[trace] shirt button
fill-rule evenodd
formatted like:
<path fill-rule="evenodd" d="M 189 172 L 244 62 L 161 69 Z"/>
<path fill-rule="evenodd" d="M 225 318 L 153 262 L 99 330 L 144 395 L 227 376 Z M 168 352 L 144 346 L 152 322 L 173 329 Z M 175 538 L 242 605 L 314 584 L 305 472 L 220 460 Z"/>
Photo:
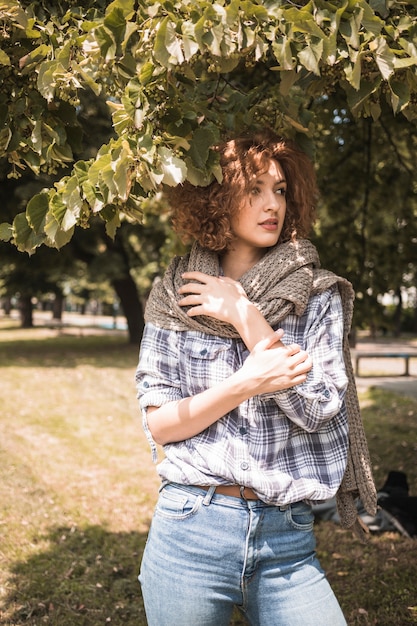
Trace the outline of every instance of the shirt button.
<path fill-rule="evenodd" d="M 247 433 L 247 429 L 245 427 L 241 427 L 239 430 L 240 434 L 245 435 Z"/>
<path fill-rule="evenodd" d="M 326 397 L 327 399 L 330 397 L 330 393 L 328 389 L 327 388 L 324 392 L 325 399 Z"/>
<path fill-rule="evenodd" d="M 146 381 L 144 381 L 143 386 L 144 388 L 148 388 L 149 387 L 149 383 Z"/>
<path fill-rule="evenodd" d="M 202 356 L 205 356 L 207 353 L 207 349 L 203 349 L 200 351 L 200 355 Z"/>
<path fill-rule="evenodd" d="M 244 461 L 244 462 L 241 463 L 240 466 L 242 470 L 246 470 L 249 469 L 249 463 Z"/>

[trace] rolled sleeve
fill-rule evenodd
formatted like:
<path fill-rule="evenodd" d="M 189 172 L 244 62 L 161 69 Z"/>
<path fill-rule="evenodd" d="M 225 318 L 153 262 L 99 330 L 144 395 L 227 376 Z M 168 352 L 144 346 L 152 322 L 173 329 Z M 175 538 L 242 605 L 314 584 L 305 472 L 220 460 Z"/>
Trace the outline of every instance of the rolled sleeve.
<path fill-rule="evenodd" d="M 158 407 L 169 402 L 180 400 L 182 396 L 179 375 L 179 356 L 177 334 L 154 326 L 150 324 L 146 324 L 140 348 L 139 361 L 135 377 L 138 401 L 142 414 L 143 426 L 145 434 L 151 447 L 153 461 L 157 461 L 157 447 L 149 428 L 147 417 L 147 407 L 152 406 Z"/>
<path fill-rule="evenodd" d="M 306 325 L 305 343 L 303 347 L 311 357 L 313 364 L 312 368 L 307 377 L 306 382 L 289 389 L 281 391 L 276 394 L 276 402 L 289 419 L 308 432 L 315 432 L 327 421 L 339 414 L 342 408 L 348 381 L 343 356 L 343 314 L 339 291 L 335 288 L 316 297 L 314 302 L 310 309 Z"/>

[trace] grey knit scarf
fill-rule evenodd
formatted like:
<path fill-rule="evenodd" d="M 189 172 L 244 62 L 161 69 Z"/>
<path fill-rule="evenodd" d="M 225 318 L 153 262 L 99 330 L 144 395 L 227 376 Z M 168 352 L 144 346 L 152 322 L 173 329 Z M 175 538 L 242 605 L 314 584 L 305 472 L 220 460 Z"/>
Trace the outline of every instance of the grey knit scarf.
<path fill-rule="evenodd" d="M 347 467 L 336 498 L 341 525 L 354 530 L 360 539 L 364 540 L 366 528 L 358 517 L 355 500 L 359 496 L 363 505 L 370 515 L 376 515 L 376 490 L 374 485 L 368 448 L 361 417 L 348 340 L 352 319 L 354 294 L 352 286 L 347 280 L 321 268 L 317 251 L 308 239 L 278 245 L 268 250 L 261 260 L 243 275 L 240 280 L 249 300 L 253 302 L 271 326 L 275 326 L 290 313 L 302 315 L 311 296 L 327 289 L 336 284 L 341 295 L 344 320 L 344 360 L 349 381 L 346 396 L 349 430 L 349 446 Z M 181 276 L 184 271 L 200 271 L 217 277 L 220 272 L 220 262 L 217 254 L 195 243 L 188 255 L 174 258 L 162 279 L 155 284 L 148 300 L 145 312 L 145 320 L 161 327 L 178 331 L 195 330 L 223 337 L 234 338 L 240 337 L 233 326 L 208 316 L 188 317 L 184 308 L 178 305 L 178 289 L 184 282 Z"/>

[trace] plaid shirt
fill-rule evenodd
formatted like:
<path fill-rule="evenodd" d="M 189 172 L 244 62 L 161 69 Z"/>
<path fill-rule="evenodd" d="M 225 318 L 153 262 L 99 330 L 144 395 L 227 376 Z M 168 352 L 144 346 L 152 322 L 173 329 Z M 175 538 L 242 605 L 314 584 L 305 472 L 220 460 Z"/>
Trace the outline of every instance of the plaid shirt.
<path fill-rule="evenodd" d="M 164 458 L 157 468 L 162 480 L 189 485 L 239 484 L 252 488 L 263 502 L 280 505 L 299 501 L 316 502 L 332 497 L 340 485 L 346 466 L 348 439 L 347 417 L 344 398 L 347 383 L 342 350 L 343 320 L 340 296 L 336 287 L 311 297 L 303 316 L 290 315 L 279 325 L 285 332 L 283 341 L 288 344 L 296 342 L 311 355 L 313 366 L 305 383 L 290 389 L 255 396 L 244 402 L 200 433 L 186 440 L 164 445 Z M 241 367 L 249 352 L 241 339 L 226 339 L 196 331 L 176 332 L 147 324 L 141 344 L 136 380 L 144 427 L 153 452 L 153 460 L 157 462 L 157 450 L 147 424 L 146 408 L 192 396 L 225 379 Z"/>

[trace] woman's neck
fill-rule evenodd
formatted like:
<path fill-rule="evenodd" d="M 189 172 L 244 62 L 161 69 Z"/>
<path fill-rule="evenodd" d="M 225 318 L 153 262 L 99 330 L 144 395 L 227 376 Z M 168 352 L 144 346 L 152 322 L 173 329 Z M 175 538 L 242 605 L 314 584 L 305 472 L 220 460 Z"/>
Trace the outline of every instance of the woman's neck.
<path fill-rule="evenodd" d="M 220 261 L 224 276 L 226 276 L 235 280 L 238 280 L 264 256 L 266 250 L 258 249 L 255 251 L 251 251 L 251 254 L 239 254 L 234 250 L 226 252 L 220 259 Z"/>

